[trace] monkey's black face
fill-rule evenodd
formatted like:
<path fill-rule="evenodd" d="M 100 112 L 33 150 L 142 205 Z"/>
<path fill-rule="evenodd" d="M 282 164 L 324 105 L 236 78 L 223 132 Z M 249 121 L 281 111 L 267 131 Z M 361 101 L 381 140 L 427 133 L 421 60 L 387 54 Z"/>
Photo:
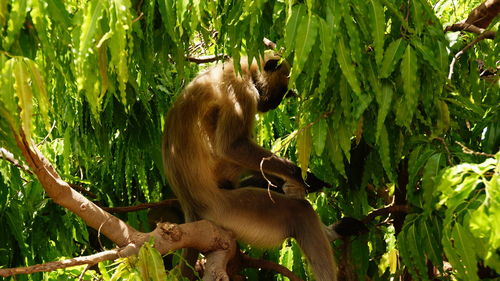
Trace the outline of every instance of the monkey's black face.
<path fill-rule="evenodd" d="M 260 81 L 256 85 L 260 96 L 257 108 L 258 112 L 266 112 L 276 108 L 280 104 L 284 97 L 292 96 L 294 95 L 293 91 L 289 91 L 288 86 L 288 79 L 290 67 L 286 62 L 279 63 L 279 60 L 271 59 L 265 63 Z"/>
<path fill-rule="evenodd" d="M 279 106 L 279 105 L 285 96 L 285 94 L 288 98 L 288 96 L 287 92 L 289 92 L 287 87 L 283 87 L 279 87 L 278 89 L 269 89 L 263 93 L 261 93 L 259 101 L 257 106 L 257 110 L 260 112 L 266 112 L 270 110 L 272 110 Z"/>

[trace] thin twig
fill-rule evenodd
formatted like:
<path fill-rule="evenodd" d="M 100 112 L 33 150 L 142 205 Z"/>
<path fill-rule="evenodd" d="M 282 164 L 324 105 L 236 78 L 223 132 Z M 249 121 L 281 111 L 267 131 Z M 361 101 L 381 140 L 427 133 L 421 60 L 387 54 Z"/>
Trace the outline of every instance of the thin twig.
<path fill-rule="evenodd" d="M 487 157 L 491 157 L 494 158 L 495 156 L 496 155 L 492 154 L 481 152 L 474 151 L 471 149 L 465 146 L 465 145 L 458 141 L 455 141 L 458 145 L 462 147 L 463 152 L 467 154 L 483 156 Z"/>
<path fill-rule="evenodd" d="M 447 154 L 447 160 L 449 165 L 452 165 L 452 162 L 451 153 L 447 144 L 444 138 L 438 137 L 435 138 L 435 139 L 441 142 L 443 145 Z"/>
<path fill-rule="evenodd" d="M 394 213 L 408 213 L 412 210 L 409 206 L 405 205 L 394 205 L 390 206 L 379 209 L 373 211 L 367 215 L 362 219 L 362 222 L 366 224 L 372 221 L 375 217 L 389 214 Z"/>
<path fill-rule="evenodd" d="M 225 60 L 229 58 L 229 56 L 225 54 L 219 54 L 215 55 L 211 55 L 196 57 L 192 57 L 190 56 L 186 58 L 189 61 L 197 64 L 208 63 L 220 60 Z"/>
<path fill-rule="evenodd" d="M 154 208 L 162 206 L 174 206 L 179 204 L 178 200 L 176 199 L 169 199 L 158 202 L 152 203 L 148 203 L 140 204 L 135 206 L 117 207 L 100 207 L 104 210 L 111 213 L 123 213 L 139 211 L 141 210 Z"/>
<path fill-rule="evenodd" d="M 273 203 L 275 203 L 270 190 L 271 186 L 274 187 L 278 187 L 270 181 L 266 176 L 264 172 L 263 165 L 264 161 L 269 160 L 276 157 L 274 154 L 270 156 L 262 158 L 260 162 L 260 171 L 264 179 L 267 181 L 268 185 L 267 189 L 269 197 Z"/>
<path fill-rule="evenodd" d="M 450 65 L 450 68 L 448 76 L 448 80 L 451 80 L 454 68 L 454 66 L 459 57 L 466 51 L 479 42 L 485 39 L 486 39 L 486 33 L 482 33 L 471 42 L 468 44 L 454 56 Z"/>
<path fill-rule="evenodd" d="M 88 264 L 87 265 L 81 273 L 78 279 L 78 281 L 84 280 L 83 279 L 83 278 L 85 274 L 92 265 Z"/>
<path fill-rule="evenodd" d="M 9 162 L 15 166 L 21 169 L 27 173 L 32 174 L 34 174 L 26 164 L 20 162 L 19 160 L 15 159 L 14 155 L 9 151 L 2 147 L 0 147 L 0 159 L 3 159 Z"/>
<path fill-rule="evenodd" d="M 43 140 L 38 143 L 37 146 L 39 146 L 45 142 L 48 138 L 52 132 L 55 127 L 56 123 L 56 121 L 54 121 L 46 136 L 45 136 Z"/>
<path fill-rule="evenodd" d="M 86 256 L 76 257 L 69 259 L 60 261 L 56 261 L 24 267 L 12 268 L 0 268 L 0 276 L 5 277 L 21 274 L 29 274 L 37 272 L 47 272 L 69 267 L 87 264 L 88 265 L 93 265 L 99 262 L 109 260 L 114 260 L 118 258 L 128 257 L 129 256 L 137 253 L 139 249 L 136 245 L 132 244 L 127 245 L 127 246 L 117 249 L 105 251 L 99 253 Z"/>

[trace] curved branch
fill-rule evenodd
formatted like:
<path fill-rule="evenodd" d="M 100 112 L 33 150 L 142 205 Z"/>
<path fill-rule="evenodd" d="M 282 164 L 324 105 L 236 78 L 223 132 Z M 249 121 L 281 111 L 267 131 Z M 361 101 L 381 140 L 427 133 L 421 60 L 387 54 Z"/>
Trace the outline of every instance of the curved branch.
<path fill-rule="evenodd" d="M 97 230 L 124 249 L 130 249 L 131 253 L 126 250 L 127 256 L 137 252 L 135 251 L 153 236 L 155 243 L 154 247 L 162 254 L 182 248 L 194 248 L 207 254 L 207 274 L 204 280 L 228 280 L 226 270 L 227 263 L 234 255 L 236 251 L 236 241 L 232 234 L 205 220 L 179 225 L 167 223 L 158 223 L 156 229 L 149 233 L 140 232 L 121 220 L 105 211 L 69 186 L 68 182 L 63 181 L 55 169 L 49 162 L 26 137 L 21 129 L 18 135 L 14 129 L 13 132 L 16 142 L 32 171 L 38 178 L 44 189 L 54 202 L 71 211 L 83 219 L 87 225 Z M 112 259 L 123 256 L 121 251 L 106 252 L 89 257 L 77 258 L 62 262 L 54 262 L 43 265 L 37 265 L 22 269 L 2 269 L 2 275 L 11 275 L 26 272 L 48 271 L 80 264 L 92 264 L 99 260 Z"/>

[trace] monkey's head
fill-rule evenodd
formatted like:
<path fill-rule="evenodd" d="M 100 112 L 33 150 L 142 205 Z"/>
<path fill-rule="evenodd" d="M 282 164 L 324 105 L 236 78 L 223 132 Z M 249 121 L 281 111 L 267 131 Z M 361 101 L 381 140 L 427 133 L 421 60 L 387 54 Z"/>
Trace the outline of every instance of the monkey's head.
<path fill-rule="evenodd" d="M 290 71 L 290 65 L 279 56 L 273 53 L 266 53 L 261 64 L 263 69 L 254 78 L 254 83 L 259 93 L 259 99 L 257 109 L 260 112 L 266 112 L 276 108 L 281 102 L 286 95 L 291 93 L 288 88 L 288 84 Z"/>

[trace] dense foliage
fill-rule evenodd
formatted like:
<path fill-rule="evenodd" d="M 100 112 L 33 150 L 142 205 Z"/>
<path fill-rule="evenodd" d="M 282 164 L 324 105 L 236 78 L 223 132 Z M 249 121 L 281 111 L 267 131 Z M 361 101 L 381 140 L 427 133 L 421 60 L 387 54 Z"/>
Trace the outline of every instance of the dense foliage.
<path fill-rule="evenodd" d="M 458 58 L 448 79 L 452 58 L 478 35 L 467 33 L 444 33 L 444 26 L 464 19 L 481 1 L 394 0 L 264 1 L 207 1 L 201 0 L 147 1 L 0 0 L 0 145 L 22 160 L 13 136 L 23 128 L 67 181 L 86 187 L 103 206 L 123 206 L 158 201 L 172 196 L 162 172 L 160 147 L 163 117 L 173 99 L 197 72 L 207 66 L 190 63 L 185 57 L 223 53 L 237 60 L 242 54 L 253 58 L 264 51 L 263 37 L 274 40 L 292 66 L 290 85 L 299 93 L 297 99 L 289 99 L 275 111 L 257 117 L 256 139 L 259 143 L 292 160 L 335 186 L 332 190 L 308 195 L 325 223 L 332 223 L 344 216 L 360 218 L 391 203 L 410 206 L 412 213 L 378 217 L 369 224 L 370 233 L 354 238 L 349 248 L 337 243 L 337 255 L 358 280 L 388 280 L 390 276 L 411 276 L 416 280 L 429 280 L 434 266 L 443 280 L 479 280 L 478 270 L 500 273 L 500 156 L 493 157 L 500 145 L 498 58 L 500 50 L 499 38 L 480 41 Z M 5 228 L 0 233 L 0 267 L 25 266 L 95 252 L 99 246 L 80 219 L 48 200 L 36 179 L 19 165 L 0 160 L 0 224 Z M 251 255 L 275 259 L 305 279 L 308 271 L 296 245 L 286 241 L 281 250 L 264 252 L 251 249 Z M 60 272 L 15 277 L 19 280 L 58 279 L 57 275 L 78 276 L 82 268 Z M 143 231 L 149 228 L 144 211 L 128 214 L 126 220 Z M 263 272 L 247 271 L 251 280 L 263 279 Z M 483 154 L 466 154 L 460 144 Z M 494 21 L 488 29 L 497 30 L 498 22 Z M 104 280 L 109 273 L 100 265 Z"/>

